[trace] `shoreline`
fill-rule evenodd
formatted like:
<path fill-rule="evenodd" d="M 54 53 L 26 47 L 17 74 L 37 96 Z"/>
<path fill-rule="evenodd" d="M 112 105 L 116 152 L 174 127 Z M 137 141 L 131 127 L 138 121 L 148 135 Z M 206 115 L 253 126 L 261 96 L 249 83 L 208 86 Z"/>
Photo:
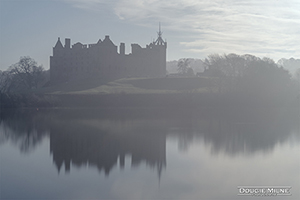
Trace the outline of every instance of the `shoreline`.
<path fill-rule="evenodd" d="M 167 108 L 171 109 L 180 108 L 190 108 L 213 107 L 219 108 L 228 107 L 236 108 L 243 107 L 300 107 L 297 103 L 297 98 L 289 97 L 289 98 L 280 96 L 272 97 L 253 95 L 245 93 L 179 93 L 175 94 L 169 93 L 163 94 L 29 94 L 17 95 L 14 104 L 10 105 L 1 103 L 1 109 L 17 107 L 26 108 L 144 108 Z"/>

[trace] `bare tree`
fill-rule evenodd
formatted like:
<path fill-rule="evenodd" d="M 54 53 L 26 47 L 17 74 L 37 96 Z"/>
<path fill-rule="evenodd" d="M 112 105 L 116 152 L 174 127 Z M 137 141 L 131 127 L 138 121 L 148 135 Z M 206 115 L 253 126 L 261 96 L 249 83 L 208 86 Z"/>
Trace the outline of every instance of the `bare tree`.
<path fill-rule="evenodd" d="M 23 86 L 27 89 L 29 89 L 38 88 L 39 84 L 43 79 L 43 72 L 44 70 L 42 66 L 38 66 L 36 61 L 30 57 L 26 56 L 27 57 L 21 57 L 18 63 L 15 64 L 10 67 L 10 72 L 13 76 L 14 81 L 19 87 Z"/>
<path fill-rule="evenodd" d="M 186 74 L 188 70 L 190 62 L 190 59 L 186 58 L 183 58 L 179 60 L 177 64 L 178 69 L 177 69 L 180 74 Z"/>

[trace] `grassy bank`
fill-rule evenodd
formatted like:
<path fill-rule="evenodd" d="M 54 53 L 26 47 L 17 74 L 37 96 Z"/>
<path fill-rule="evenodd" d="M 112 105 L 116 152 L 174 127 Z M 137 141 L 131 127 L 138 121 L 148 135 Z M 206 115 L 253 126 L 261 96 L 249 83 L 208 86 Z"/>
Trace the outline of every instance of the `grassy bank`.
<path fill-rule="evenodd" d="M 214 90 L 215 87 L 214 78 L 196 77 L 189 78 L 185 77 L 172 77 L 170 78 L 127 78 L 111 81 L 100 80 L 96 79 L 71 81 L 64 83 L 50 86 L 46 88 L 36 91 L 37 93 L 46 94 L 75 94 L 79 95 L 84 94 L 155 94 L 178 93 L 185 93 L 187 92 L 200 93 Z"/>
<path fill-rule="evenodd" d="M 8 95 L 1 95 L 1 107 L 57 107 L 76 108 L 91 107 L 106 108 L 110 107 L 121 108 L 134 107 L 138 108 L 145 107 L 186 108 L 209 107 L 245 107 L 298 106 L 297 99 L 291 96 L 282 95 L 277 97 L 268 95 L 264 93 L 251 93 L 247 91 L 235 92 L 219 92 L 216 86 L 216 81 L 214 78 L 198 77 L 188 78 L 184 77 L 175 77 L 171 78 L 133 78 L 123 79 L 107 82 L 95 79 L 80 81 L 75 81 L 52 86 L 38 90 L 33 93 Z"/>

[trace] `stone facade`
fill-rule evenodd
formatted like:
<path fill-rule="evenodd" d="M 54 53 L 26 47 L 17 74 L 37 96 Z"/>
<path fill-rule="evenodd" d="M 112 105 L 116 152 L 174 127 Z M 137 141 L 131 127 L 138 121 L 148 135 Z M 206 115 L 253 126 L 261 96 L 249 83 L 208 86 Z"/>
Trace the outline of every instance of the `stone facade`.
<path fill-rule="evenodd" d="M 81 79 L 95 77 L 105 79 L 115 79 L 129 77 L 162 77 L 166 75 L 166 52 L 167 44 L 161 37 L 162 33 L 159 29 L 157 40 L 152 42 L 144 48 L 137 44 L 131 44 L 131 54 L 125 54 L 125 44 L 121 42 L 118 53 L 118 47 L 110 40 L 109 36 L 105 36 L 104 41 L 100 40 L 94 44 L 82 44 L 79 42 L 71 46 L 71 40 L 67 38 L 65 40 L 65 45 L 63 46 L 59 38 L 53 50 L 53 54 L 50 58 L 50 80 L 52 83 L 59 82 L 65 82 L 71 80 Z"/>

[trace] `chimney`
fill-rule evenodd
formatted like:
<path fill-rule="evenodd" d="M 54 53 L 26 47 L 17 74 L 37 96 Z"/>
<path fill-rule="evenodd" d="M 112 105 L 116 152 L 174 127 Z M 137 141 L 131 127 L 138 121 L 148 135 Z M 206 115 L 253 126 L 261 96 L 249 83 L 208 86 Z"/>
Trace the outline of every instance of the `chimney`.
<path fill-rule="evenodd" d="M 120 43 L 120 55 L 125 55 L 125 43 Z"/>
<path fill-rule="evenodd" d="M 70 44 L 71 42 L 69 38 L 65 38 L 65 48 L 70 49 Z"/>

